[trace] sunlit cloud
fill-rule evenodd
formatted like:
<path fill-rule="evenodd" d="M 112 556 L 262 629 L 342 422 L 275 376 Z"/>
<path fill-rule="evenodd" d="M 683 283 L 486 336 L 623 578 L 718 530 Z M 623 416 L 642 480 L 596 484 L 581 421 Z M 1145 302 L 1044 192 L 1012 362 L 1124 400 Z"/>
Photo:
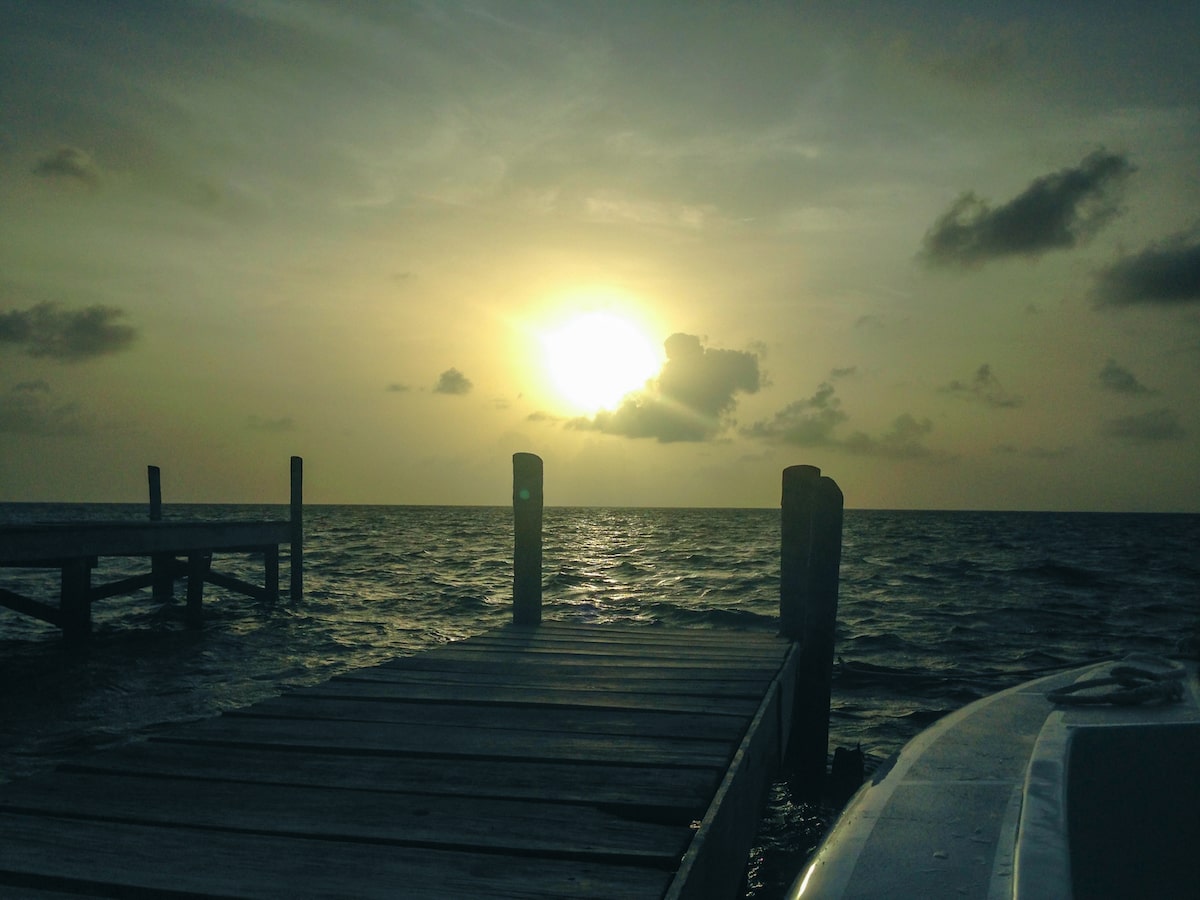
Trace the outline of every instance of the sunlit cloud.
<path fill-rule="evenodd" d="M 1079 165 L 1037 178 L 1020 195 L 995 208 L 972 192 L 963 193 L 925 235 L 920 257 L 931 266 L 975 266 L 991 260 L 1012 256 L 1036 257 L 1053 250 L 1069 249 L 1088 239 L 1118 212 L 1115 195 L 1123 182 L 1135 169 L 1125 156 L 1100 150 L 1088 155 Z"/>
<path fill-rule="evenodd" d="M 1200 237 L 1194 232 L 1175 235 L 1159 243 L 1153 244 L 1136 254 L 1122 258 L 1099 274 L 1093 295 L 1097 306 L 1124 306 L 1143 305 L 1176 306 L 1200 303 Z"/>
<path fill-rule="evenodd" d="M 762 385 L 758 356 L 754 352 L 705 347 L 699 336 L 676 332 L 665 341 L 667 360 L 658 376 L 644 390 L 628 395 L 615 411 L 602 411 L 593 417 L 571 420 L 570 427 L 636 438 L 652 438 L 661 442 L 704 441 L 718 436 L 728 425 L 739 393 L 756 393 Z"/>
<path fill-rule="evenodd" d="M 0 345 L 9 344 L 22 348 L 27 355 L 69 362 L 77 362 L 122 351 L 131 345 L 137 334 L 135 328 L 117 322 L 126 313 L 118 308 L 96 305 L 74 310 L 62 310 L 57 304 L 45 302 L 26 309 L 0 312 Z"/>
<path fill-rule="evenodd" d="M 980 403 L 993 408 L 1014 408 L 1023 405 L 1023 398 L 1012 394 L 1005 390 L 993 372 L 989 364 L 983 363 L 968 383 L 955 379 L 942 388 L 943 392 L 958 396 L 971 401 Z"/>
<path fill-rule="evenodd" d="M 1110 358 L 1097 376 L 1097 380 L 1101 388 L 1110 392 L 1129 395 L 1146 395 L 1157 393 L 1141 383 L 1134 374 Z"/>
<path fill-rule="evenodd" d="M 1187 435 L 1176 412 L 1166 407 L 1155 411 L 1107 420 L 1101 426 L 1101 434 L 1108 437 L 1142 443 L 1155 443 L 1182 439 Z"/>
<path fill-rule="evenodd" d="M 470 392 L 473 387 L 472 381 L 456 368 L 452 367 L 440 374 L 433 389 L 435 393 L 451 395 L 464 395 Z"/>

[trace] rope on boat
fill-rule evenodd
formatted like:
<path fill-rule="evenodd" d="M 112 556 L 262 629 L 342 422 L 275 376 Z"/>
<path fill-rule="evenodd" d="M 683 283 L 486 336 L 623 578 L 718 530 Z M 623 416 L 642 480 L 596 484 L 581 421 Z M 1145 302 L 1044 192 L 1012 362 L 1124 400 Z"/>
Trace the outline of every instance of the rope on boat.
<path fill-rule="evenodd" d="M 1174 702 L 1182 699 L 1186 670 L 1184 666 L 1158 657 L 1142 654 L 1132 654 L 1114 665 L 1106 676 L 1084 680 L 1048 692 L 1047 697 L 1054 703 L 1064 705 L 1096 705 L 1100 704 L 1135 705 L 1150 702 Z"/>

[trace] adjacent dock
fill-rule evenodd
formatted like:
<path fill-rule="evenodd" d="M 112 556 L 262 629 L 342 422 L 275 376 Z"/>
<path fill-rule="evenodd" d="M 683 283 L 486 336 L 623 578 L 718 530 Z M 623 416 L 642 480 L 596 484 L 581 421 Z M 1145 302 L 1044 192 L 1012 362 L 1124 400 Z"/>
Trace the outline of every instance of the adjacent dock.
<path fill-rule="evenodd" d="M 529 574 L 540 563 L 541 467 L 514 459 L 514 624 L 202 721 L 173 727 L 146 740 L 72 759 L 57 770 L 0 787 L 0 894 L 5 896 L 248 897 L 730 898 L 737 895 L 770 780 L 787 760 L 825 759 L 828 725 L 810 718 L 828 709 L 824 622 L 832 620 L 840 546 L 841 493 L 810 466 L 784 472 L 784 516 L 795 520 L 784 531 L 780 633 L 542 622 L 540 581 Z"/>
<path fill-rule="evenodd" d="M 291 507 L 288 521 L 210 522 L 196 521 L 162 522 L 160 469 L 148 466 L 150 502 L 148 522 L 85 522 L 0 525 L 0 568 L 49 568 L 61 571 L 59 601 L 56 605 L 0 586 L 0 605 L 59 627 L 67 643 L 84 647 L 91 632 L 92 602 L 149 588 L 159 601 L 172 597 L 175 579 L 186 579 L 187 616 L 192 626 L 200 624 L 204 585 L 209 583 L 256 598 L 274 600 L 279 594 L 279 546 L 289 546 L 290 596 L 299 601 L 303 590 L 302 459 L 291 458 Z M 92 584 L 92 571 L 102 557 L 147 557 L 150 571 L 102 585 Z M 254 584 L 211 568 L 214 554 L 249 554 L 263 557 L 263 585 Z"/>

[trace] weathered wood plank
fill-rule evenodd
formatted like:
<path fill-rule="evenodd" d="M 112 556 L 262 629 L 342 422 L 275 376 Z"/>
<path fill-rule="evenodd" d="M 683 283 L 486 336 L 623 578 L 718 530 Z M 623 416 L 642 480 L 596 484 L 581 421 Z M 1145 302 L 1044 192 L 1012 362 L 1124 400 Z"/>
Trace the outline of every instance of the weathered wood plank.
<path fill-rule="evenodd" d="M 519 758 L 527 761 L 620 762 L 634 760 L 643 765 L 724 766 L 730 755 L 727 745 L 720 741 L 654 737 L 545 733 L 507 729 L 480 729 L 467 726 L 427 725 L 398 725 L 370 722 L 345 722 L 224 716 L 185 725 L 156 740 L 234 746 L 270 745 L 311 749 L 435 756 L 445 759 L 472 758 Z"/>
<path fill-rule="evenodd" d="M 465 712 L 461 704 L 412 703 L 400 698 L 331 697 L 314 694 L 293 694 L 261 702 L 248 709 L 230 711 L 224 715 L 412 724 L 460 724 L 467 720 L 472 727 L 617 735 L 632 734 L 654 737 L 699 738 L 738 741 L 745 727 L 744 720 L 736 716 L 599 708 L 562 708 L 549 715 L 542 709 L 506 706 L 480 706 Z"/>
<path fill-rule="evenodd" d="M 595 898 L 601 900 L 660 897 L 671 874 L 652 867 L 403 847 L 393 845 L 294 838 L 182 828 L 172 828 L 0 813 L 0 886 L 67 889 L 104 895 L 132 895 L 135 890 L 165 897 L 190 894 L 217 897 L 276 898 L 317 897 L 394 898 L 399 895 L 416 900 L 444 900 L 449 897 L 532 898 Z"/>
<path fill-rule="evenodd" d="M 560 859 L 618 861 L 672 868 L 692 836 L 686 823 L 670 825 L 634 820 L 587 803 L 555 804 L 531 801 L 409 794 L 405 795 L 278 785 L 246 784 L 110 774 L 104 777 L 81 773 L 59 772 L 10 785 L 0 796 L 0 810 L 12 813 L 58 816 L 135 824 L 180 826 L 344 841 L 381 842 L 401 846 L 498 851 Z"/>
<path fill-rule="evenodd" d="M 518 760 L 459 759 L 451 767 L 434 757 L 396 757 L 391 755 L 341 754 L 331 751 L 296 751 L 281 747 L 223 748 L 216 754 L 208 744 L 161 744 L 151 740 L 82 757 L 60 767 L 65 771 L 175 776 L 211 781 L 293 785 L 398 793 L 419 792 L 483 798 L 542 799 L 552 803 L 585 802 L 643 811 L 643 818 L 689 821 L 701 817 L 723 770 L 717 767 L 663 768 L 618 764 L 543 762 L 531 767 Z"/>
<path fill-rule="evenodd" d="M 140 556 L 158 553 L 186 553 L 199 547 L 218 552 L 261 552 L 261 547 L 286 543 L 290 540 L 290 525 L 286 522 L 152 522 L 88 523 L 0 526 L 0 560 L 7 562 L 33 562 L 66 558 L 108 556 Z"/>

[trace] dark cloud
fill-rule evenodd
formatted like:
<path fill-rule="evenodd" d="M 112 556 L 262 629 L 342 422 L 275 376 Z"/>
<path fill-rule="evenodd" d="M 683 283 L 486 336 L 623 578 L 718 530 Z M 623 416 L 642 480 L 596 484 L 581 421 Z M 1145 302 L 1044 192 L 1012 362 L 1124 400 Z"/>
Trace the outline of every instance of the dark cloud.
<path fill-rule="evenodd" d="M 473 386 L 472 382 L 456 368 L 451 368 L 441 373 L 434 388 L 435 393 L 454 395 L 464 395 L 470 392 Z"/>
<path fill-rule="evenodd" d="M 1135 395 L 1145 395 L 1156 393 L 1144 385 L 1128 370 L 1121 366 L 1114 359 L 1109 359 L 1096 378 L 1103 389 L 1116 393 Z"/>
<path fill-rule="evenodd" d="M 925 419 L 918 420 L 906 412 L 896 418 L 889 429 L 878 437 L 872 437 L 862 432 L 855 432 L 840 444 L 848 451 L 859 454 L 895 459 L 912 459 L 930 457 L 935 454 L 921 442 L 933 429 L 932 421 Z"/>
<path fill-rule="evenodd" d="M 1101 432 L 1104 436 L 1143 443 L 1151 443 L 1181 439 L 1187 434 L 1179 422 L 1178 415 L 1172 410 L 1165 408 L 1150 412 L 1108 420 L 1102 424 Z"/>
<path fill-rule="evenodd" d="M 853 376 L 857 374 L 857 366 L 833 368 L 830 374 L 832 378 L 837 379 Z"/>
<path fill-rule="evenodd" d="M 1144 305 L 1177 306 L 1200 303 L 1200 236 L 1193 232 L 1173 236 L 1160 243 L 1154 244 L 1134 255 L 1123 258 L 1099 274 L 1093 295 L 1097 306 L 1121 306 Z"/>
<path fill-rule="evenodd" d="M 116 322 L 126 313 L 119 309 L 98 305 L 76 310 L 62 310 L 54 303 L 41 303 L 27 309 L 0 313 L 0 345 L 11 344 L 23 347 L 28 355 L 74 362 L 118 352 L 127 348 L 136 336 L 136 329 Z"/>
<path fill-rule="evenodd" d="M 74 180 L 92 188 L 97 187 L 101 179 L 100 169 L 86 152 L 76 147 L 62 146 L 55 152 L 40 159 L 32 169 L 33 173 L 44 178 Z"/>
<path fill-rule="evenodd" d="M 287 416 L 272 419 L 261 417 L 257 415 L 250 415 L 247 420 L 248 427 L 254 430 L 270 432 L 288 432 L 294 430 L 295 425 L 294 421 L 291 417 Z"/>
<path fill-rule="evenodd" d="M 1004 205 L 994 208 L 972 192 L 963 193 L 925 235 L 920 257 L 933 266 L 971 266 L 1007 256 L 1035 257 L 1052 250 L 1071 248 L 1092 235 L 1117 212 L 1114 197 L 1121 184 L 1134 168 L 1124 156 L 1100 150 L 1088 155 L 1078 166 L 1037 178 L 1024 191 Z"/>
<path fill-rule="evenodd" d="M 705 347 L 698 336 L 676 332 L 665 341 L 667 360 L 658 377 L 650 382 L 645 390 L 628 395 L 615 411 L 602 411 L 593 418 L 572 420 L 572 427 L 637 438 L 653 438 L 661 442 L 701 441 L 713 438 L 727 426 L 739 392 L 755 393 L 763 384 L 757 353 Z"/>
<path fill-rule="evenodd" d="M 75 436 L 84 434 L 89 430 L 76 403 L 54 403 L 49 383 L 41 380 L 18 383 L 6 393 L 0 393 L 0 433 L 19 434 L 42 436 Z"/>
<path fill-rule="evenodd" d="M 993 373 L 989 364 L 985 363 L 979 367 L 969 384 L 955 379 L 942 389 L 944 392 L 954 394 L 974 402 L 978 402 L 993 408 L 1014 408 L 1023 404 L 1023 398 L 1008 393 Z"/>
<path fill-rule="evenodd" d="M 386 386 L 385 390 L 388 392 L 392 392 L 401 393 L 410 391 L 410 386 L 403 383 L 395 382 Z"/>
<path fill-rule="evenodd" d="M 837 447 L 851 453 L 898 459 L 929 457 L 935 455 L 922 442 L 924 437 L 932 431 L 933 425 L 928 419 L 919 420 L 906 413 L 896 417 L 888 431 L 877 437 L 858 431 L 842 439 L 835 432 L 848 418 L 830 383 L 820 384 L 812 397 L 790 404 L 769 420 L 757 422 L 741 431 L 745 436 L 798 446 L 814 446 Z"/>
<path fill-rule="evenodd" d="M 799 446 L 823 446 L 835 443 L 833 433 L 836 427 L 847 419 L 847 415 L 840 409 L 840 399 L 834 396 L 834 389 L 828 382 L 821 383 L 812 397 L 792 403 L 774 415 L 773 419 L 757 422 L 741 431 L 749 437 L 766 439 Z"/>

